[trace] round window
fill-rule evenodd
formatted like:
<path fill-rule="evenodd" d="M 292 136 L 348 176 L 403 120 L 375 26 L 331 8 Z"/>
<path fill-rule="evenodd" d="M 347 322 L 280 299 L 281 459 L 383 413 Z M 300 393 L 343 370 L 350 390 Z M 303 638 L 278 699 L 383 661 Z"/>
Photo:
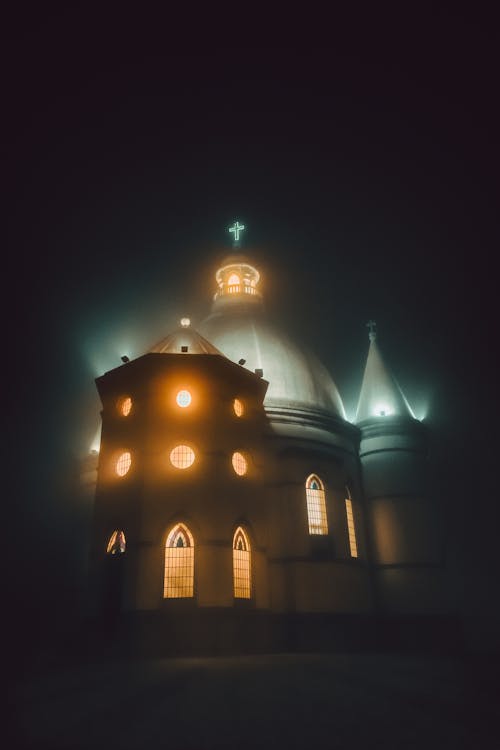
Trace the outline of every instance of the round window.
<path fill-rule="evenodd" d="M 244 456 L 238 452 L 234 452 L 232 458 L 232 465 L 235 473 L 241 476 L 245 475 L 247 472 L 247 462 Z"/>
<path fill-rule="evenodd" d="M 178 445 L 170 452 L 170 460 L 173 466 L 180 469 L 185 469 L 191 466 L 195 459 L 195 454 L 192 448 L 186 445 Z"/>
<path fill-rule="evenodd" d="M 116 463 L 115 469 L 118 476 L 122 477 L 126 475 L 130 468 L 131 464 L 131 456 L 130 452 L 123 452 L 119 457 Z"/>

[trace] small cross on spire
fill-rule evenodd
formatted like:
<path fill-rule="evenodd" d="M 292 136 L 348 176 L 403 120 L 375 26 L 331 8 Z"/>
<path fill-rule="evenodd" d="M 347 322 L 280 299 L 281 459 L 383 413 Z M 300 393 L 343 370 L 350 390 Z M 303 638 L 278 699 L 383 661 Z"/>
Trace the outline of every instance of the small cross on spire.
<path fill-rule="evenodd" d="M 366 325 L 369 330 L 369 338 L 370 342 L 375 341 L 376 339 L 376 323 L 374 320 L 370 320 Z"/>
<path fill-rule="evenodd" d="M 240 233 L 245 229 L 245 226 L 241 224 L 237 221 L 235 221 L 232 227 L 229 227 L 229 232 L 234 234 L 233 241 L 233 246 L 238 248 L 239 244 L 239 237 Z"/>

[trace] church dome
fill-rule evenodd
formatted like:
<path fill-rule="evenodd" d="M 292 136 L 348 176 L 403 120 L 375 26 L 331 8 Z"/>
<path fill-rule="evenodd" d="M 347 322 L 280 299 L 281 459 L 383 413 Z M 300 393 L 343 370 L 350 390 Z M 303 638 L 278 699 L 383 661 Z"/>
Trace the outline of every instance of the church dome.
<path fill-rule="evenodd" d="M 215 295 L 211 315 L 201 324 L 201 332 L 227 357 L 236 363 L 244 359 L 244 367 L 252 371 L 261 370 L 264 378 L 269 384 L 264 403 L 266 408 L 322 413 L 345 419 L 345 413 L 339 393 L 328 371 L 312 353 L 300 348 L 266 319 L 258 286 L 260 276 L 258 271 L 247 259 L 240 256 L 227 257 L 216 275 L 218 289 Z"/>

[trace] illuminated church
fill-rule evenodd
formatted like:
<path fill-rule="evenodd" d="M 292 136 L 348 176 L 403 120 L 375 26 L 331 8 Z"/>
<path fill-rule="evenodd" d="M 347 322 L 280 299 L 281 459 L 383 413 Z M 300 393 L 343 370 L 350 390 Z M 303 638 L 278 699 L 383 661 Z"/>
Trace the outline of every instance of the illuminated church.
<path fill-rule="evenodd" d="M 97 468 L 90 573 L 92 613 L 120 621 L 129 638 L 141 643 L 143 649 L 165 653 L 212 653 L 350 647 L 374 645 L 400 623 L 413 621 L 416 630 L 446 612 L 438 508 L 427 487 L 427 436 L 381 356 L 374 324 L 370 324 L 368 354 L 354 425 L 346 419 L 341 397 L 330 373 L 314 355 L 298 347 L 266 318 L 261 292 L 259 270 L 240 251 L 238 240 L 243 227 L 235 222 L 233 251 L 217 270 L 212 310 L 197 332 L 187 319 L 146 353 L 95 380 L 102 403 L 102 436 Z"/>

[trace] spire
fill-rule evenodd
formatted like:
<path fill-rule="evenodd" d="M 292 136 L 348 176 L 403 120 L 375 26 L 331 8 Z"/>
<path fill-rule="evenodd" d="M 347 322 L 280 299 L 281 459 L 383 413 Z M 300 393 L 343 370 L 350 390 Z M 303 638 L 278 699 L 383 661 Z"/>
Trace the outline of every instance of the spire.
<path fill-rule="evenodd" d="M 360 395 L 355 420 L 356 424 L 368 419 L 382 419 L 387 416 L 395 416 L 415 418 L 409 405 L 401 390 L 384 362 L 377 343 L 376 324 L 372 320 L 367 323 L 370 343 Z"/>

